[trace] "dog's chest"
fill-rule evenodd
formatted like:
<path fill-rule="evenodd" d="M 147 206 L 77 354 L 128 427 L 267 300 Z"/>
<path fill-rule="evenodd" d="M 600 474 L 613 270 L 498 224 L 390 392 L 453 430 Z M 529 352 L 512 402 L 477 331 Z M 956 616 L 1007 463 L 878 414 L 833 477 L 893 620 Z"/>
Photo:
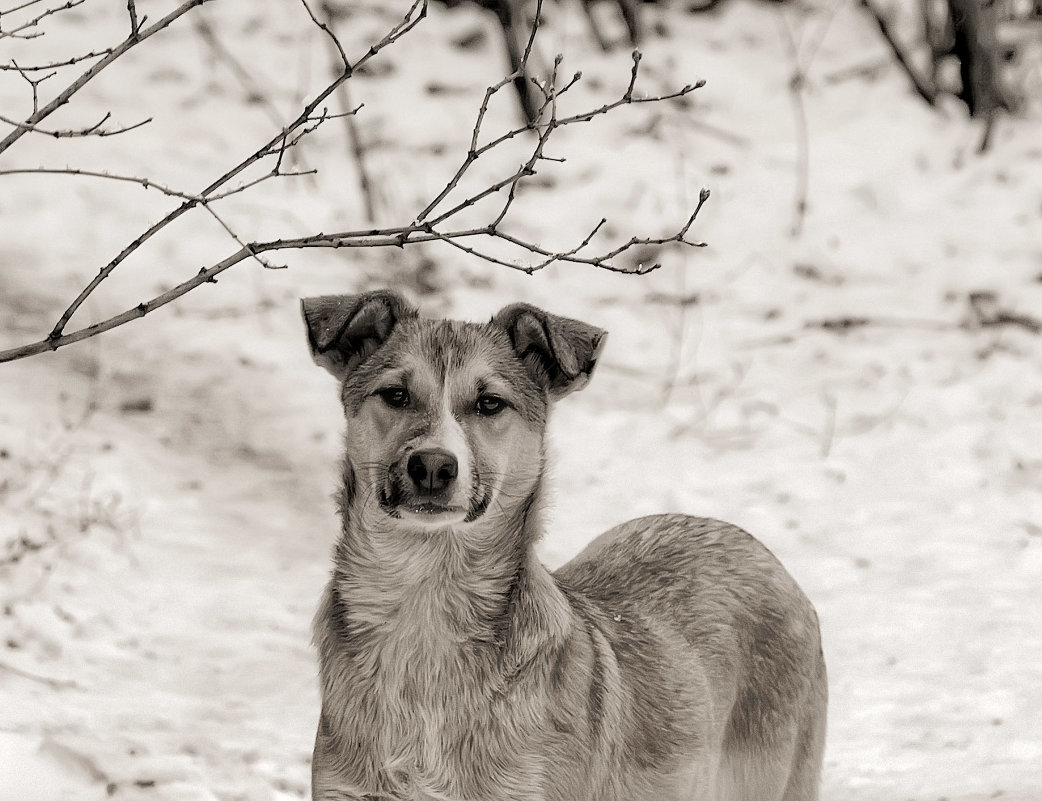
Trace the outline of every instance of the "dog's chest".
<path fill-rule="evenodd" d="M 343 666 L 348 686 L 338 696 L 343 706 L 338 712 L 339 726 L 370 733 L 364 740 L 357 740 L 362 752 L 353 756 L 364 784 L 401 801 L 438 801 L 492 797 L 506 800 L 518 797 L 502 778 L 528 773 L 516 764 L 518 759 L 514 739 L 517 734 L 498 684 L 495 635 L 486 625 L 475 632 L 460 599 L 400 595 L 392 605 L 385 596 L 380 608 L 348 598 L 347 605 L 365 624 L 353 627 L 351 661 Z"/>
<path fill-rule="evenodd" d="M 459 652 L 447 654 L 418 639 L 385 644 L 382 659 L 396 667 L 378 671 L 368 689 L 374 736 L 367 757 L 369 775 L 394 798 L 404 801 L 438 801 L 492 798 L 503 801 L 520 798 L 513 787 L 515 777 L 527 773 L 519 763 L 520 743 L 513 741 L 518 729 L 491 696 L 490 687 L 472 682 L 473 665 L 464 664 L 467 658 Z"/>

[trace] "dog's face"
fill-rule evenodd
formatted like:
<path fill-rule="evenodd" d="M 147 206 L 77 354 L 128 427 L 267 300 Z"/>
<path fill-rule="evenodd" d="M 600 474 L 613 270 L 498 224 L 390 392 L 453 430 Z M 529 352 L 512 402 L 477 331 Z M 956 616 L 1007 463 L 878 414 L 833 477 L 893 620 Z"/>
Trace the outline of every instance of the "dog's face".
<path fill-rule="evenodd" d="M 586 384 L 604 339 L 604 331 L 524 305 L 507 306 L 489 324 L 423 320 L 398 296 L 387 291 L 363 295 L 305 299 L 303 309 L 314 359 L 341 380 L 341 396 L 347 420 L 347 461 L 353 473 L 353 504 L 371 527 L 431 530 L 477 523 L 489 515 L 510 517 L 532 494 L 543 468 L 543 435 L 550 401 Z"/>
<path fill-rule="evenodd" d="M 505 332 L 493 326 L 414 320 L 401 321 L 388 341 L 343 380 L 342 398 L 348 421 L 347 458 L 356 470 L 357 490 L 390 517 L 416 526 L 439 527 L 476 521 L 486 513 L 493 502 L 504 509 L 530 492 L 542 465 L 542 435 L 547 399 L 515 356 Z"/>

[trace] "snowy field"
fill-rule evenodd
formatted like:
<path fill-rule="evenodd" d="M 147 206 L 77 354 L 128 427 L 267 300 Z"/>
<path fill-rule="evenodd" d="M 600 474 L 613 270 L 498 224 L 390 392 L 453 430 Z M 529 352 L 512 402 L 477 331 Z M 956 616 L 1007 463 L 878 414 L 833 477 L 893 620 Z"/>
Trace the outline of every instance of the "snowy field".
<path fill-rule="evenodd" d="M 825 801 L 1042 800 L 1042 340 L 1032 324 L 1042 321 L 1042 140 L 1038 114 L 999 121 L 990 152 L 975 154 L 981 131 L 953 102 L 927 108 L 889 58 L 872 21 L 850 0 L 809 10 L 732 0 L 717 14 L 688 14 L 681 3 L 642 7 L 648 33 L 638 90 L 656 94 L 706 80 L 686 101 L 626 108 L 556 133 L 541 166 L 511 213 L 512 232 L 557 250 L 575 247 L 603 215 L 605 242 L 673 234 L 688 217 L 704 185 L 714 193 L 690 233 L 709 247 L 663 249 L 661 271 L 636 278 L 569 264 L 528 276 L 439 245 L 387 250 L 285 251 L 271 255 L 286 271 L 244 262 L 174 304 L 100 337 L 0 367 L 0 801 L 301 799 L 308 796 L 309 759 L 319 704 L 309 629 L 337 529 L 331 497 L 342 427 L 334 383 L 309 360 L 297 304 L 302 296 L 395 285 L 430 314 L 485 319 L 506 303 L 523 299 L 611 331 L 599 372 L 586 390 L 561 402 L 551 423 L 555 461 L 545 561 L 558 566 L 606 526 L 640 514 L 672 510 L 723 518 L 755 532 L 798 578 L 821 615 L 832 697 L 823 794 Z M 28 135 L 0 157 L 0 171 L 39 166 L 108 170 L 195 192 L 274 134 L 328 78 L 332 50 L 296 0 L 214 0 L 120 59 L 47 123 L 56 128 L 153 121 L 117 137 L 73 139 Z M 506 70 L 492 18 L 473 7 L 432 6 L 431 16 L 347 83 L 372 184 L 377 225 L 406 225 L 444 185 L 464 156 L 484 89 Z M 91 177 L 0 173 L 0 350 L 40 339 L 96 271 L 177 202 L 155 189 Z M 320 173 L 268 181 L 217 206 L 244 241 L 369 227 L 344 121 L 334 118 L 300 145 L 292 168 Z M 185 217 L 130 258 L 81 309 L 74 323 L 90 323 L 132 307 L 239 249 L 215 219 L 202 212 Z M 584 73 L 566 102 L 577 111 L 605 104 L 625 90 L 631 64 L 626 47 L 601 53 L 577 4 L 550 6 L 536 55 L 544 65 L 563 52 L 562 74 Z M 126 3 L 91 0 L 47 21 L 41 40 L 0 39 L 0 62 L 36 63 L 116 43 L 127 34 Z M 400 3 L 352 5 L 338 25 L 346 50 L 356 59 L 406 11 Z M 30 85 L 10 70 L 0 74 L 0 116 L 22 119 L 33 109 Z M 488 113 L 490 135 L 515 123 L 513 96 L 502 92 Z M 792 82 L 794 46 L 800 53 L 806 151 Z M 795 213 L 805 151 L 808 209 L 802 222 Z M 138 9 L 153 21 L 177 4 L 139 0 Z M 607 4 L 594 10 L 614 38 L 624 31 Z M 531 140 L 516 140 L 504 163 L 523 158 Z M 44 100 L 59 89 L 56 78 L 39 86 Z M 655 258 L 634 251 L 620 265 Z"/>

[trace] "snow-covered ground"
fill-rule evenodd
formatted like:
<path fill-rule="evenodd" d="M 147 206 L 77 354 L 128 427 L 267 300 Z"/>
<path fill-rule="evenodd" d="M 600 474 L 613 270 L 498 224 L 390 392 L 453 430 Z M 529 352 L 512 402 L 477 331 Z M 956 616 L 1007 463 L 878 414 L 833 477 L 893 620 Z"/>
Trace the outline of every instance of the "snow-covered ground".
<path fill-rule="evenodd" d="M 555 134 L 545 162 L 513 213 L 513 231 L 556 248 L 574 247 L 602 215 L 613 237 L 670 235 L 686 219 L 703 185 L 714 191 L 692 232 L 710 247 L 666 250 L 661 271 L 639 279 L 571 265 L 528 276 L 447 249 L 275 253 L 290 269 L 271 272 L 245 262 L 177 303 L 101 337 L 0 369 L 0 800 L 289 799 L 306 797 L 317 697 L 309 628 L 336 531 L 332 500 L 341 424 L 333 381 L 309 361 L 296 305 L 299 296 L 394 284 L 432 314 L 480 319 L 520 298 L 611 330 L 600 372 L 585 392 L 562 401 L 551 424 L 556 457 L 545 559 L 559 565 L 604 527 L 635 515 L 672 509 L 727 519 L 751 530 L 778 554 L 820 609 L 832 694 L 823 797 L 835 801 L 1042 799 L 1042 340 L 1024 324 L 976 326 L 969 295 L 987 291 L 1010 316 L 1042 317 L 1042 152 L 1038 118 L 1000 121 L 990 153 L 975 155 L 981 131 L 953 104 L 927 109 L 888 59 L 873 25 L 851 1 L 809 12 L 732 0 L 716 15 L 688 15 L 681 4 L 642 7 L 649 29 L 639 86 L 656 93 L 706 79 L 690 102 L 628 108 Z M 110 169 L 194 192 L 271 135 L 326 78 L 331 50 L 296 1 L 216 1 L 132 52 L 77 95 L 50 127 L 154 120 L 133 132 L 98 140 L 27 136 L 0 158 L 0 170 L 39 166 Z M 471 7 L 433 8 L 430 17 L 348 84 L 376 193 L 378 225 L 407 224 L 447 180 L 464 155 L 483 91 L 505 68 L 491 19 Z M 0 174 L 0 349 L 41 338 L 85 281 L 175 202 L 152 189 L 90 178 Z M 245 240 L 368 227 L 343 124 L 334 119 L 303 145 L 295 167 L 321 173 L 269 182 L 226 202 L 223 214 Z M 87 323 L 130 307 L 238 249 L 211 217 L 198 212 L 155 240 L 111 278 L 76 318 Z M 576 4 L 549 7 L 538 58 L 565 53 L 564 74 L 585 73 L 569 100 L 576 110 L 610 101 L 626 87 L 627 50 L 600 53 Z M 49 21 L 45 38 L 26 42 L 0 39 L 0 61 L 30 63 L 118 41 L 127 27 L 125 3 L 91 0 Z M 800 154 L 790 35 L 802 51 L 810 203 L 800 236 L 792 236 Z M 355 58 L 405 11 L 397 6 L 355 6 L 339 30 Z M 0 115 L 22 118 L 32 109 L 29 84 L 10 71 L 0 75 Z M 513 123 L 512 97 L 504 92 L 487 121 L 491 132 Z M 191 20 L 204 18 L 233 57 L 214 50 Z M 156 20 L 175 4 L 138 0 L 139 10 Z M 606 4 L 593 9 L 615 36 L 623 31 Z"/>

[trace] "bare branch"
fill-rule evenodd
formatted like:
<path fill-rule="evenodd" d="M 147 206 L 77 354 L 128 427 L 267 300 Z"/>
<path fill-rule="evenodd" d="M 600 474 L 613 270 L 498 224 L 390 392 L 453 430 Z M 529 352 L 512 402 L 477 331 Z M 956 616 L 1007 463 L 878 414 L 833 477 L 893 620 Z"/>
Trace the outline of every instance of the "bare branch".
<path fill-rule="evenodd" d="M 478 146 L 482 127 L 492 97 L 505 87 L 526 76 L 538 28 L 542 7 L 542 0 L 536 0 L 535 21 L 531 29 L 518 65 L 516 69 L 497 83 L 487 88 L 473 126 L 470 147 L 464 160 L 454 175 L 438 194 L 416 217 L 416 222 L 423 222 L 457 186 L 470 167 L 482 154 L 523 133 L 534 129 L 531 124 L 526 124 L 505 133 L 482 146 Z M 544 103 L 536 112 L 535 117 L 540 117 L 549 105 L 550 99 L 544 92 Z M 555 62 L 555 69 L 560 62 L 559 57 Z M 580 73 L 576 73 L 575 79 L 579 79 Z"/>
<path fill-rule="evenodd" d="M 21 77 L 30 85 L 33 99 L 33 109 L 34 113 L 39 109 L 39 103 L 38 88 L 40 84 L 57 74 L 55 70 L 37 78 L 33 78 L 28 75 L 26 70 L 20 68 L 15 60 L 12 59 L 13 68 L 18 71 Z"/>
<path fill-rule="evenodd" d="M 916 68 L 911 64 L 891 30 L 890 24 L 878 9 L 868 0 L 860 0 L 861 5 L 872 15 L 882 36 L 889 46 L 897 62 L 908 76 L 918 94 L 931 106 L 936 106 L 938 90 L 921 76 Z"/>
<path fill-rule="evenodd" d="M 138 37 L 140 26 L 136 9 L 135 0 L 127 0 L 127 7 L 130 20 L 130 37 L 134 39 Z"/>
<path fill-rule="evenodd" d="M 209 203 L 204 202 L 200 204 L 218 223 L 233 240 L 240 245 L 240 247 L 248 251 L 252 257 L 258 264 L 266 269 L 288 269 L 288 265 L 274 265 L 264 259 L 239 237 L 236 233 L 217 212 L 213 209 Z"/>
<path fill-rule="evenodd" d="M 475 257 L 491 264 L 501 266 L 531 274 L 534 270 L 521 263 L 505 260 L 464 244 L 455 238 L 447 237 L 438 237 L 438 240 L 443 242 L 471 256 Z"/>
<path fill-rule="evenodd" d="M 505 188 L 509 188 L 505 201 L 490 228 L 494 229 L 503 221 L 515 199 L 520 182 L 536 173 L 536 164 L 541 160 L 553 160 L 543 154 L 545 143 L 556 129 L 581 122 L 586 122 L 623 105 L 648 102 L 658 102 L 681 97 L 704 85 L 704 80 L 671 93 L 635 99 L 634 94 L 641 56 L 638 50 L 633 52 L 630 80 L 626 89 L 619 99 L 593 110 L 562 118 L 557 118 L 557 100 L 561 93 L 573 87 L 581 78 L 581 73 L 576 73 L 561 90 L 555 87 L 558 68 L 562 62 L 561 55 L 555 59 L 553 71 L 545 87 L 541 87 L 545 97 L 537 115 L 541 117 L 549 111 L 549 119 L 537 132 L 537 141 L 527 160 L 512 174 L 492 183 L 480 191 L 466 198 L 447 210 L 432 217 L 438 206 L 451 194 L 471 165 L 487 152 L 533 128 L 529 126 L 515 128 L 479 147 L 480 130 L 491 98 L 510 81 L 510 77 L 487 89 L 475 122 L 471 138 L 471 146 L 463 162 L 443 189 L 416 217 L 418 224 L 429 220 L 432 226 L 436 226 Z"/>
<path fill-rule="evenodd" d="M 248 248 L 242 248 L 237 253 L 214 266 L 204 269 L 187 281 L 183 282 L 167 292 L 106 320 L 71 333 L 52 336 L 38 342 L 0 352 L 0 362 L 9 361 L 49 351 L 56 350 L 60 347 L 89 338 L 144 316 L 155 309 L 165 305 L 180 297 L 196 287 L 208 282 L 215 282 L 215 276 L 241 261 L 254 255 Z"/>
<path fill-rule="evenodd" d="M 37 28 L 40 22 L 50 16 L 83 4 L 86 0 L 68 0 L 63 5 L 49 8 L 42 12 L 32 19 L 28 20 L 8 31 L 0 30 L 0 39 L 8 37 L 23 38 L 35 38 L 43 34 L 37 31 L 30 34 L 22 33 L 27 30 Z M 4 16 L 34 4 L 30 2 L 10 11 L 4 12 Z"/>
<path fill-rule="evenodd" d="M 655 103 L 681 98 L 705 85 L 705 80 L 700 80 L 693 84 L 684 85 L 681 89 L 667 94 L 642 97 L 634 97 L 633 92 L 641 56 L 640 51 L 634 51 L 631 75 L 631 81 L 625 93 L 618 100 L 600 107 L 591 111 L 564 118 L 557 121 L 557 126 L 563 126 L 581 122 L 588 122 L 597 116 L 605 114 L 621 106 L 634 104 Z"/>
<path fill-rule="evenodd" d="M 301 108 L 300 114 L 273 137 L 198 193 L 185 193 L 146 179 L 76 169 L 14 169 L 0 171 L 0 175 L 28 172 L 58 173 L 137 183 L 183 201 L 131 242 L 92 279 L 63 313 L 46 339 L 0 352 L 0 362 L 57 349 L 140 318 L 206 283 L 215 282 L 219 275 L 244 260 L 253 259 L 267 268 L 273 267 L 262 255 L 283 250 L 396 247 L 437 241 L 493 264 L 532 273 L 559 262 L 587 265 L 619 273 L 643 274 L 658 268 L 659 264 L 616 265 L 616 258 L 637 248 L 675 244 L 699 247 L 705 243 L 689 240 L 687 235 L 710 193 L 702 189 L 697 206 L 680 229 L 669 235 L 654 237 L 633 237 L 605 250 L 595 252 L 593 243 L 607 223 L 603 218 L 576 244 L 566 249 L 552 249 L 502 230 L 523 181 L 534 174 L 540 162 L 562 161 L 545 154 L 546 144 L 559 128 L 591 120 L 623 105 L 667 100 L 684 96 L 702 85 L 701 81 L 668 94 L 642 98 L 634 97 L 641 56 L 635 51 L 627 88 L 617 99 L 594 109 L 564 117 L 558 115 L 558 99 L 581 79 L 579 72 L 558 88 L 558 74 L 562 61 L 559 55 L 547 80 L 538 84 L 542 99 L 536 117 L 540 122 L 510 129 L 480 145 L 483 127 L 491 98 L 524 71 L 532 51 L 535 29 L 529 38 L 521 65 L 515 73 L 487 89 L 475 120 L 466 157 L 444 186 L 411 223 L 402 226 L 314 234 L 296 237 L 246 243 L 211 206 L 217 201 L 281 174 L 285 154 L 330 118 L 354 114 L 329 114 L 324 104 L 358 68 L 411 30 L 426 14 L 426 0 L 416 0 L 404 17 L 354 64 L 350 64 L 330 25 L 319 21 L 305 0 L 300 0 L 314 23 L 332 39 L 344 68 Z M 225 259 L 199 271 L 171 289 L 96 324 L 66 333 L 67 324 L 86 299 L 119 265 L 157 233 L 199 205 L 213 217 L 240 247 Z M 476 159 L 531 130 L 536 136 L 522 163 L 444 210 L 440 210 Z M 467 209 L 498 193 L 503 200 L 485 225 L 453 229 L 453 223 Z M 246 170 L 265 159 L 272 159 L 275 165 L 264 176 L 226 188 Z M 491 252 L 481 242 L 498 244 L 519 253 L 518 261 Z M 141 37 L 153 29 L 141 28 Z"/>
<path fill-rule="evenodd" d="M 325 33 L 338 53 L 345 73 L 350 74 L 352 69 L 343 46 L 339 39 L 332 29 L 332 22 L 334 17 L 334 13 L 331 6 L 323 1 L 322 6 L 327 21 L 323 22 L 317 18 L 307 1 L 308 0 L 301 0 L 302 4 L 309 15 L 313 23 L 321 30 Z"/>
<path fill-rule="evenodd" d="M 15 6 L 11 8 L 0 11 L 0 17 L 7 16 L 44 1 L 42 0 L 28 0 L 20 5 Z"/>
<path fill-rule="evenodd" d="M 503 240 L 533 254 L 543 256 L 544 260 L 533 266 L 518 268 L 531 273 L 558 262 L 583 264 L 614 272 L 632 274 L 645 274 L 661 267 L 658 262 L 649 266 L 639 265 L 636 269 L 616 266 L 613 261 L 618 256 L 637 247 L 646 246 L 660 246 L 672 243 L 677 243 L 693 247 L 704 247 L 706 243 L 689 241 L 686 237 L 701 208 L 709 197 L 709 190 L 703 189 L 700 193 L 699 203 L 682 228 L 676 233 L 667 237 L 653 238 L 634 237 L 611 250 L 591 256 L 582 256 L 578 253 L 588 245 L 603 223 L 599 223 L 592 233 L 577 247 L 570 251 L 552 251 L 498 230 L 482 229 L 443 235 L 439 239 L 446 239 L 473 235 L 480 233 Z"/>
<path fill-rule="evenodd" d="M 248 258 L 258 258 L 261 254 L 278 250 L 351 247 L 356 248 L 401 247 L 422 242 L 443 241 L 494 263 L 531 273 L 559 261 L 584 264 L 619 273 L 644 274 L 658 268 L 658 264 L 630 269 L 615 266 L 611 260 L 634 247 L 645 245 L 664 245 L 673 241 L 697 247 L 703 244 L 686 240 L 685 236 L 709 193 L 703 189 L 698 206 L 682 229 L 672 236 L 659 238 L 633 238 L 606 253 L 592 256 L 579 256 L 578 251 L 586 247 L 601 224 L 577 247 L 569 251 L 554 252 L 510 235 L 486 227 L 445 233 L 435 232 L 428 223 L 414 224 L 405 227 L 343 232 L 244 244 L 237 252 L 211 267 L 201 269 L 197 274 L 167 291 L 103 321 L 70 333 L 64 333 L 57 328 L 46 339 L 0 352 L 0 363 L 46 352 L 92 337 L 139 318 L 179 298 L 202 284 L 215 282 L 217 275 Z M 483 254 L 456 241 L 481 236 L 494 237 L 515 245 L 521 249 L 545 257 L 537 266 L 523 266 Z M 93 282 L 95 287 L 103 277 Z"/>
<path fill-rule="evenodd" d="M 547 254 L 547 257 L 541 262 L 522 269 L 527 273 L 530 274 L 543 269 L 556 261 L 564 261 L 574 256 L 587 247 L 600 230 L 607 223 L 607 218 L 601 218 L 588 235 L 575 247 L 568 251 L 554 254 Z M 525 242 L 525 250 L 532 252 Z"/>
<path fill-rule="evenodd" d="M 376 220 L 376 200 L 373 181 L 368 167 L 367 156 L 359 128 L 354 117 L 360 105 L 353 112 L 343 115 L 347 141 L 357 169 L 359 186 L 365 205 L 366 220 L 371 223 Z M 339 57 L 341 66 L 332 68 L 335 75 L 342 71 L 350 73 L 352 69 L 340 40 L 333 30 L 337 13 L 330 3 L 324 1 L 321 6 L 325 19 L 324 23 L 317 20 L 306 1 L 302 0 L 313 22 L 326 34 Z M 348 84 L 344 82 L 339 86 L 340 101 L 343 108 L 350 109 L 352 105 Z"/>
<path fill-rule="evenodd" d="M 271 172 L 223 192 L 213 193 L 208 196 L 202 196 L 175 189 L 145 177 L 121 175 L 102 171 L 97 171 L 74 168 L 52 168 L 36 167 L 34 168 L 22 168 L 0 169 L 0 175 L 35 174 L 75 176 L 96 178 L 135 184 L 147 189 L 154 189 L 168 196 L 185 200 L 190 200 L 200 204 L 205 202 L 210 204 L 247 190 L 259 184 L 277 177 L 292 177 L 315 174 L 317 170 L 278 172 Z"/>
<path fill-rule="evenodd" d="M 50 168 L 38 167 L 36 168 L 13 168 L 0 170 L 0 176 L 7 175 L 30 174 L 60 175 L 90 177 L 136 184 L 146 189 L 155 189 L 168 196 L 186 199 L 201 200 L 196 196 L 176 190 L 147 178 L 142 177 L 119 175 L 101 171 L 96 171 L 73 168 Z"/>
<path fill-rule="evenodd" d="M 24 73 L 51 70 L 76 64 L 88 60 L 105 56 L 111 53 L 112 49 L 105 49 L 98 51 L 93 51 L 77 56 L 71 57 L 67 59 L 44 64 L 23 66 L 16 65 L 12 60 L 12 64 L 0 64 L 0 71 L 16 71 Z"/>
<path fill-rule="evenodd" d="M 119 175 L 104 172 L 67 168 L 62 169 L 44 168 L 0 169 L 0 176 L 20 174 L 40 174 L 61 175 L 98 178 L 140 185 L 146 189 L 154 189 L 168 196 L 193 201 L 211 215 L 236 243 L 245 248 L 250 248 L 214 209 L 212 204 L 228 197 L 242 192 L 272 178 L 314 174 L 314 170 L 304 172 L 282 173 L 269 173 L 225 192 L 214 194 L 207 198 L 189 194 L 159 183 L 147 178 Z M 254 254 L 255 260 L 266 269 L 285 269 L 284 265 L 276 266 Z"/>
<path fill-rule="evenodd" d="M 169 26 L 179 18 L 193 9 L 212 0 L 189 0 L 148 28 L 139 29 L 137 35 L 128 38 L 75 80 L 49 103 L 31 115 L 13 131 L 0 141 L 0 153 L 4 152 L 26 133 L 57 109 L 69 102 L 72 96 L 112 63 L 129 50 Z M 78 4 L 84 0 L 68 0 Z"/>
<path fill-rule="evenodd" d="M 286 177 L 297 177 L 317 174 L 317 168 L 308 170 L 280 171 L 273 170 L 250 181 L 246 181 L 239 185 L 222 192 L 212 192 L 205 197 L 205 201 L 209 204 L 246 191 L 257 185 L 275 178 Z"/>
<path fill-rule="evenodd" d="M 531 57 L 542 14 L 543 0 L 536 0 L 536 5 L 534 13 L 534 21 L 529 34 L 521 59 L 519 70 L 508 78 L 512 79 L 524 76 L 528 66 L 531 61 Z"/>
<path fill-rule="evenodd" d="M 306 134 L 309 122 L 315 127 L 329 117 L 324 113 L 318 120 L 312 116 L 318 108 L 351 73 L 345 72 L 308 102 L 298 116 L 279 133 L 197 194 L 199 198 L 208 198 L 255 163 L 271 155 L 278 155 L 273 174 L 279 174 L 285 151 Z M 124 261 L 157 233 L 197 206 L 201 201 L 191 197 L 154 224 L 129 244 L 92 279 L 62 314 L 52 330 L 48 341 L 58 341 L 71 318 L 83 303 L 108 276 Z M 357 63 L 364 64 L 403 36 L 422 20 L 427 10 L 427 0 L 415 0 L 402 20 L 391 29 L 387 35 L 370 49 Z M 306 129 L 294 140 L 290 140 L 290 133 L 302 128 Z M 196 5 L 208 0 L 192 0 Z M 142 38 L 151 28 L 141 32 Z"/>
<path fill-rule="evenodd" d="M 102 138 L 129 132 L 145 125 L 152 121 L 151 117 L 128 126 L 113 129 L 103 129 L 103 125 L 111 116 L 110 111 L 98 122 L 91 126 L 81 129 L 52 130 L 42 128 L 36 125 L 19 122 L 0 115 L 0 122 L 13 126 L 18 130 L 28 131 L 56 138 L 69 138 L 93 136 Z"/>
<path fill-rule="evenodd" d="M 444 187 L 437 195 L 416 217 L 416 222 L 423 222 L 429 215 L 456 187 L 473 162 L 486 150 L 496 145 L 487 146 L 479 150 L 477 142 L 479 138 L 482 125 L 491 99 L 499 90 L 512 81 L 512 76 L 508 76 L 493 86 L 487 88 L 473 127 L 470 147 L 463 162 Z M 496 144 L 529 129 L 525 127 L 514 130 L 510 135 L 504 135 Z"/>

